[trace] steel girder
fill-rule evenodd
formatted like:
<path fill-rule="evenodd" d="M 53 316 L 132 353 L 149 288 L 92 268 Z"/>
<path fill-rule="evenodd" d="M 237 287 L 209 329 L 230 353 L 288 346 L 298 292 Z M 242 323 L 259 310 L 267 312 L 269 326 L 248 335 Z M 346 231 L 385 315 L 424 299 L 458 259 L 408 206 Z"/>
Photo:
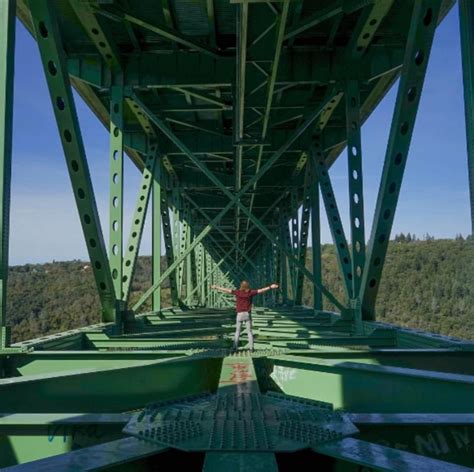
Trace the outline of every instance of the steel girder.
<path fill-rule="evenodd" d="M 214 219 L 196 238 L 189 248 L 179 257 L 174 262 L 162 275 L 162 279 L 175 269 L 175 268 L 187 255 L 209 232 L 212 228 L 232 206 L 237 205 L 269 240 L 275 243 L 276 241 L 274 237 L 246 207 L 242 205 L 239 199 L 254 183 L 260 179 L 281 156 L 286 149 L 303 133 L 307 130 L 321 113 L 325 111 L 328 105 L 333 98 L 333 94 L 329 93 L 325 99 L 315 111 L 310 112 L 305 120 L 295 131 L 290 138 L 260 169 L 242 188 L 238 193 L 234 195 L 226 189 L 216 176 L 183 144 L 161 120 L 150 112 L 143 102 L 138 97 L 134 97 L 134 101 L 139 104 L 145 115 L 154 123 L 158 126 L 163 133 L 181 149 L 190 159 L 231 201 L 224 207 Z M 154 284 L 143 296 L 133 308 L 138 309 L 151 294 L 160 285 Z M 334 296 L 322 286 L 320 288 L 331 301 L 338 307 L 343 307 L 334 297 Z M 312 274 L 297 260 L 293 258 L 294 262 L 303 273 L 312 280 Z"/>
<path fill-rule="evenodd" d="M 311 202 L 310 191 L 311 175 L 310 170 L 311 164 L 307 162 L 305 176 L 303 198 L 303 204 L 301 209 L 301 213 L 299 235 L 299 245 L 298 256 L 301 264 L 305 264 L 307 257 L 307 246 L 309 229 L 310 219 L 310 206 Z M 296 292 L 295 301 L 296 305 L 302 305 L 304 274 L 297 270 L 296 287 Z"/>
<path fill-rule="evenodd" d="M 466 0 L 459 0 L 459 11 L 461 38 L 461 43 L 465 108 L 466 133 L 468 157 L 468 169 L 470 194 L 471 216 L 471 230 L 474 235 L 474 48 L 473 44 L 474 40 L 474 8 L 473 3 Z"/>
<path fill-rule="evenodd" d="M 276 36 L 275 43 L 275 50 L 273 59 L 271 65 L 271 70 L 267 77 L 262 83 L 266 85 L 266 100 L 263 112 L 261 116 L 262 125 L 262 129 L 260 137 L 261 141 L 265 141 L 269 129 L 270 117 L 275 92 L 276 80 L 278 74 L 283 43 L 289 8 L 289 0 L 283 0 L 282 8 L 278 15 L 275 25 Z M 255 169 L 255 173 L 258 173 L 261 165 L 263 153 L 263 147 L 261 144 L 258 148 L 258 155 Z M 254 203 L 254 194 L 252 194 L 249 207 L 251 213 Z M 247 232 L 250 224 L 250 217 L 247 223 Z M 254 191 L 257 185 L 256 181 L 254 185 Z"/>
<path fill-rule="evenodd" d="M 66 467 L 80 459 L 91 469 L 136 461 L 147 456 L 163 462 L 166 448 L 122 438 L 123 416 L 110 418 L 102 412 L 145 407 L 143 401 L 179 400 L 178 394 L 226 391 L 237 384 L 237 397 L 247 381 L 255 395 L 262 394 L 257 386 L 296 394 L 305 400 L 328 401 L 350 411 L 350 419 L 361 431 L 360 437 L 313 445 L 311 459 L 321 460 L 322 454 L 336 466 L 386 468 L 457 470 L 473 466 L 468 449 L 472 426 L 472 345 L 362 321 L 360 303 L 364 300 L 364 318 L 376 297 L 364 296 L 379 249 L 369 244 L 366 267 L 357 243 L 364 243 L 360 125 L 394 79 L 403 61 L 400 53 L 407 49 L 399 95 L 415 103 L 421 91 L 425 64 L 413 68 L 408 59 L 426 64 L 431 36 L 438 16 L 435 1 L 417 0 L 407 43 L 388 44 L 383 18 L 394 31 L 403 31 L 404 19 L 389 14 L 398 4 L 389 0 L 343 1 L 308 12 L 306 2 L 263 3 L 235 0 L 244 20 L 223 35 L 222 2 L 192 2 L 196 13 L 189 17 L 198 32 L 201 15 L 209 34 L 190 34 L 179 15 L 178 2 L 163 0 L 156 17 L 137 11 L 133 2 L 71 1 L 59 6 L 40 0 L 36 12 L 51 5 L 60 22 L 70 17 L 70 28 L 53 29 L 33 14 L 40 49 L 45 49 L 42 35 L 54 33 L 54 50 L 63 59 L 55 64 L 68 96 L 64 111 L 75 125 L 73 138 L 79 135 L 66 67 L 95 108 L 99 102 L 109 115 L 111 126 L 111 246 L 122 243 L 122 153 L 133 148 L 140 153 L 136 163 L 143 172 L 136 212 L 153 190 L 153 285 L 134 307 L 136 311 L 152 295 L 152 313 L 128 318 L 123 335 L 114 336 L 110 323 L 14 347 L 39 351 L 0 358 L 2 404 L 9 417 L 0 417 L 0 437 L 7 428 L 20 429 L 34 451 L 40 439 L 53 435 L 53 447 L 38 454 L 36 468 Z M 349 173 L 361 177 L 349 181 L 352 254 L 334 219 L 330 222 L 341 243 L 339 259 L 349 256 L 344 268 L 351 320 L 322 310 L 319 199 L 320 185 L 331 216 L 337 216 L 327 194 L 328 172 L 336 148 L 347 141 Z M 315 312 L 304 308 L 265 310 L 258 306 L 253 315 L 258 352 L 228 355 L 233 328 L 231 312 L 218 309 L 230 306 L 228 297 L 210 290 L 211 283 L 232 288 L 241 276 L 249 278 L 254 286 L 280 279 L 283 302 L 288 300 L 286 279 L 295 280 L 293 298 L 299 305 L 304 274 L 313 283 Z M 144 210 L 132 227 L 126 257 L 110 252 L 110 293 L 128 300 L 144 218 Z M 226 453 L 206 450 L 206 471 L 225 463 L 229 471 L 239 460 L 268 470 L 284 459 L 269 451 Z M 82 442 L 78 451 L 48 459 L 40 454 L 67 452 L 79 434 L 68 429 L 60 446 L 48 426 L 88 422 L 102 430 L 105 423 L 115 426 L 110 436 L 88 438 L 90 449 Z M 405 138 L 393 139 L 407 150 L 416 108 L 398 100 L 394 120 Z M 292 215 L 302 205 L 302 217 L 294 221 L 296 249 L 287 238 L 289 214 L 286 205 L 290 187 L 293 191 Z M 313 271 L 305 269 L 304 247 L 310 221 L 312 229 Z M 169 277 L 174 308 L 164 309 L 160 299 L 160 287 Z M 27 425 L 13 413 L 26 398 L 30 412 Z M 470 67 L 466 34 L 469 16 L 463 15 L 464 66 Z M 168 268 L 161 273 L 161 225 L 167 250 Z M 73 411 L 97 409 L 92 418 L 63 418 Z M 234 238 L 232 224 L 242 233 L 242 223 L 232 210 L 246 218 L 246 236 Z M 258 297 L 256 305 L 275 305 L 275 293 Z M 72 177 L 76 198 L 86 188 Z M 433 350 L 402 350 L 407 346 L 432 346 Z M 361 379 L 370 387 L 371 396 L 358 388 Z M 235 63 L 241 80 L 234 88 L 233 75 Z M 156 159 L 151 157 L 157 142 L 163 155 Z M 213 308 L 190 311 L 187 304 Z M 383 179 L 394 176 L 387 163 Z M 438 399 L 426 395 L 434 389 L 440 394 Z M 88 348 L 83 353 L 59 350 Z M 413 421 L 424 423 L 414 433 Z M 68 164 L 72 152 L 64 144 Z M 32 392 L 44 394 L 28 402 Z M 0 438 L 0 459 L 6 457 Z M 363 270 L 361 289 L 356 274 Z M 269 17 L 254 23 L 263 12 Z M 232 47 L 240 44 L 238 58 Z M 376 395 L 387 388 L 391 395 Z M 326 84 L 335 82 L 332 93 Z M 408 121 L 407 134 L 401 120 Z M 80 164 L 86 163 L 83 149 Z"/>
<path fill-rule="evenodd" d="M 324 161 L 321 141 L 319 139 L 314 142 L 314 146 L 311 152 L 311 157 L 314 161 L 314 168 L 316 173 L 316 177 L 321 189 L 322 196 L 333 241 L 335 246 L 340 274 L 344 282 L 344 287 L 347 300 L 352 298 L 352 274 L 350 270 L 351 266 L 351 257 L 335 196 L 327 167 Z"/>
<path fill-rule="evenodd" d="M 130 295 L 131 285 L 136 267 L 136 263 L 139 251 L 149 200 L 152 188 L 152 184 L 154 173 L 154 169 L 159 158 L 159 152 L 156 144 L 150 144 L 148 154 L 146 159 L 134 212 L 132 218 L 132 223 L 123 264 L 122 291 L 125 302 L 128 302 Z"/>
<path fill-rule="evenodd" d="M 228 71 L 234 67 L 234 59 L 230 57 L 215 59 L 200 54 L 177 50 L 172 57 L 148 53 L 132 54 L 124 66 L 124 84 L 131 87 L 158 88 L 196 93 L 195 88 L 211 88 L 220 87 L 229 89 L 232 85 Z M 284 51 L 281 58 L 281 71 L 276 80 L 276 86 L 326 84 L 335 76 L 341 81 L 345 76 L 341 60 L 335 60 L 333 64 L 327 64 L 330 54 L 324 51 L 295 51 L 293 58 Z M 99 55 L 90 53 L 86 58 L 78 54 L 68 58 L 68 69 L 70 74 L 96 88 L 103 88 L 111 86 L 112 78 L 105 62 Z M 363 58 L 356 73 L 361 80 L 366 81 L 390 72 L 402 65 L 402 47 L 392 49 L 371 51 Z M 214 96 L 199 92 L 199 97 L 206 103 L 193 105 L 193 107 L 204 110 L 212 104 L 220 110 L 233 107 L 227 100 L 223 101 Z M 251 94 L 245 108 L 265 108 L 265 101 L 257 94 Z M 288 72 L 287 67 L 293 61 L 308 65 L 292 73 Z M 262 72 L 252 72 L 252 86 L 261 84 Z M 250 55 L 249 60 L 256 63 L 271 60 L 271 56 L 258 58 Z M 341 59 L 345 53 L 345 48 L 336 48 L 336 53 Z M 314 69 L 309 65 L 319 63 L 323 66 Z M 186 110 L 188 107 L 173 107 L 170 109 Z M 163 74 L 164 69 L 167 73 Z"/>
<path fill-rule="evenodd" d="M 365 263 L 365 232 L 363 194 L 362 151 L 361 138 L 360 103 L 359 84 L 355 81 L 349 80 L 346 86 L 345 96 L 348 162 L 350 219 L 351 237 L 352 255 L 351 259 L 352 289 L 351 291 L 353 298 L 358 298 L 362 274 Z"/>
<path fill-rule="evenodd" d="M 78 210 L 102 307 L 102 316 L 104 321 L 113 321 L 117 317 L 114 287 L 106 251 L 83 143 L 77 118 L 64 52 L 55 13 L 48 1 L 44 0 L 31 2 L 30 6 L 33 17 L 37 40 L 54 111 Z"/>
<path fill-rule="evenodd" d="M 162 208 L 162 163 L 160 159 L 155 163 L 152 184 L 152 283 L 157 281 L 161 275 L 161 257 L 162 235 L 162 220 L 161 216 Z M 161 289 L 154 292 L 152 296 L 152 311 L 159 311 L 161 308 Z"/>
<path fill-rule="evenodd" d="M 314 159 L 310 159 L 308 163 L 310 167 L 310 185 L 311 213 L 311 230 L 312 252 L 312 272 L 317 281 L 322 281 L 322 273 L 320 223 L 319 181 L 317 180 L 315 167 L 316 163 Z M 314 310 L 322 310 L 323 306 L 322 293 L 313 285 L 313 290 Z"/>
<path fill-rule="evenodd" d="M 124 296 L 122 287 L 123 271 L 123 203 L 124 180 L 123 163 L 124 158 L 123 137 L 123 109 L 124 105 L 123 86 L 113 86 L 111 92 L 110 115 L 110 151 L 109 155 L 110 167 L 110 186 L 109 209 L 109 258 L 112 277 L 115 291 L 115 295 L 118 300 L 122 300 Z"/>
<path fill-rule="evenodd" d="M 167 186 L 162 184 L 161 197 L 161 205 L 160 205 L 163 229 L 164 242 L 168 268 L 174 264 L 174 254 L 173 245 L 172 228 L 169 216 L 168 189 Z M 161 284 L 170 274 L 169 281 L 173 306 L 178 304 L 178 294 L 175 274 L 169 269 L 156 280 L 154 278 L 154 285 L 156 284 L 161 290 Z"/>
<path fill-rule="evenodd" d="M 0 256 L 0 350 L 9 346 L 9 336 L 7 326 L 7 292 L 10 206 L 11 170 L 13 123 L 14 57 L 15 29 L 15 0 L 8 0 L 0 4 L 0 175 L 1 179 L 0 204 L 0 229 L 1 233 Z"/>
<path fill-rule="evenodd" d="M 111 336 L 97 327 L 82 332 L 83 340 L 95 349 L 86 351 L 58 351 L 59 337 L 53 336 L 38 341 L 36 352 L 10 354 L 6 371 L 21 374 L 0 382 L 3 410 L 0 420 L 0 436 L 9 438 L 14 451 L 24 451 L 20 438 L 30 445 L 28 460 L 42 460 L 28 464 L 38 470 L 65 466 L 76 458 L 88 461 L 91 471 L 120 460 L 134 464 L 143 454 L 143 448 L 120 447 L 127 437 L 122 431 L 137 413 L 129 411 L 140 406 L 138 402 L 165 400 L 166 404 L 189 411 L 193 404 L 188 394 L 227 393 L 232 388 L 239 388 L 238 397 L 247 390 L 244 382 L 254 382 L 248 387 L 269 392 L 287 402 L 294 400 L 321 405 L 328 401 L 343 408 L 347 417 L 359 430 L 358 438 L 349 437 L 327 442 L 313 442 L 311 448 L 320 454 L 350 463 L 391 470 L 417 470 L 430 467 L 441 470 L 469 470 L 473 465 L 470 445 L 474 434 L 471 395 L 474 387 L 472 362 L 473 352 L 469 342 L 452 349 L 454 344 L 444 337 L 447 348 L 396 349 L 397 335 L 371 322 L 372 335 L 350 336 L 350 330 L 335 317 L 330 321 L 318 321 L 311 310 L 295 309 L 257 310 L 254 316 L 254 329 L 259 349 L 256 353 L 228 354 L 232 334 L 231 317 L 228 311 L 202 310 L 182 312 L 176 309 L 135 319 L 137 335 Z M 18 463 L 11 451 L 0 455 L 1 467 Z M 36 396 L 22 408 L 23 415 L 16 413 L 18 404 L 27 394 Z M 159 448 L 148 450 L 162 466 L 166 460 Z M 116 392 L 118 388 L 127 393 L 110 402 L 109 392 Z M 258 449 L 255 453 L 272 452 L 281 466 L 280 452 Z M 220 447 L 202 451 L 211 455 L 224 453 Z M 253 457 L 248 451 L 238 449 L 238 453 L 247 458 Z M 360 380 L 372 387 L 369 391 L 360 388 Z M 61 396 L 66 386 L 70 392 L 69 399 Z M 321 456 L 311 455 L 311 463 L 322 460 Z M 181 386 L 179 391 L 170 388 L 177 380 Z M 216 435 L 226 441 L 232 434 Z M 313 382 L 318 382 L 319 389 L 310 388 Z M 150 438 L 140 443 L 152 445 Z M 434 390 L 439 393 L 435 396 L 426 394 Z M 225 303 L 223 299 L 217 299 L 214 304 Z M 236 443 L 241 438 L 236 430 Z M 382 387 L 386 395 L 378 394 Z"/>
<path fill-rule="evenodd" d="M 440 3 L 436 1 L 416 1 L 414 5 L 404 62 L 394 111 L 374 217 L 371 235 L 367 251 L 367 257 L 363 272 L 360 290 L 363 315 L 364 319 L 374 319 L 375 301 L 379 286 L 384 262 L 394 218 L 410 144 L 423 85 L 440 7 Z"/>

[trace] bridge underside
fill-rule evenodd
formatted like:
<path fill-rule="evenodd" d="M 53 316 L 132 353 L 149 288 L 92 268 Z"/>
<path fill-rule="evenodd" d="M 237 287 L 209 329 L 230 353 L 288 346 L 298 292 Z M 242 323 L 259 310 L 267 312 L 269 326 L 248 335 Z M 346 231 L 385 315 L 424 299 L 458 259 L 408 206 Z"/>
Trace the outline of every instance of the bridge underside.
<path fill-rule="evenodd" d="M 376 322 L 375 306 L 435 30 L 454 4 L 454 0 L 278 0 L 0 0 L 0 343 L 0 466 L 20 470 L 207 470 L 314 470 L 471 470 L 474 466 L 474 344 Z M 17 16 L 37 42 L 101 306 L 100 324 L 12 345 L 6 312 L 15 34 Z M 370 236 L 366 237 L 364 212 L 361 126 L 397 80 L 398 90 Z M 75 104 L 78 93 L 110 133 L 109 221 L 100 223 Z M 256 342 L 254 353 L 247 349 L 245 334 L 238 352 L 230 351 L 235 320 L 232 298 L 210 286 L 233 287 L 244 278 L 255 288 L 278 282 L 280 289 L 256 296 L 253 319 Z M 459 0 L 471 196 L 474 192 L 474 3 Z M 341 291 L 334 294 L 323 285 L 319 210 L 324 209 L 335 246 Z M 153 226 L 150 289 L 138 294 L 133 285 L 146 214 Z M 330 168 L 337 158 L 347 159 L 350 221 L 345 229 L 331 183 Z M 142 174 L 128 238 L 124 226 L 124 160 L 128 155 Z M 164 302 L 162 289 L 169 289 L 172 309 Z M 108 242 L 101 230 L 108 226 Z M 310 296 L 302 289 L 309 282 Z"/>

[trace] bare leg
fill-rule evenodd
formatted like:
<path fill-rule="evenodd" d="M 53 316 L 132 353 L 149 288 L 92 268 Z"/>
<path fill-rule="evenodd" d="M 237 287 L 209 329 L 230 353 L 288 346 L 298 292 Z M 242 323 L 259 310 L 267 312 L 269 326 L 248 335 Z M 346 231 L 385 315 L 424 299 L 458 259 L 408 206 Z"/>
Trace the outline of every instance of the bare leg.
<path fill-rule="evenodd" d="M 249 346 L 250 350 L 253 350 L 254 346 L 254 341 L 252 329 L 252 321 L 251 319 L 247 321 L 246 322 L 246 328 L 248 336 L 249 342 Z"/>
<path fill-rule="evenodd" d="M 240 335 L 242 321 L 236 320 L 236 329 L 234 339 L 234 347 L 235 351 L 237 349 Z"/>

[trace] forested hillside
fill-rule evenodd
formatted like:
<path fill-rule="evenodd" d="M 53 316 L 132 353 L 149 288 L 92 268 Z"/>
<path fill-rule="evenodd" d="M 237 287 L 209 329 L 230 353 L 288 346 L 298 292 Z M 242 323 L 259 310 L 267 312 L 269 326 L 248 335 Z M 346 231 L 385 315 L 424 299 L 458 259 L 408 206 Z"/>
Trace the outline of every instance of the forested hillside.
<path fill-rule="evenodd" d="M 467 339 L 474 339 L 474 242 L 460 238 L 453 240 L 407 240 L 402 237 L 390 243 L 378 296 L 376 308 L 377 320 L 394 324 Z M 341 280 L 338 276 L 334 245 L 326 245 L 323 249 L 323 279 L 325 284 L 339 300 L 345 300 Z M 305 282 L 303 302 L 312 305 L 312 288 Z M 306 263 L 310 267 L 311 253 Z M 335 309 L 326 303 L 325 308 Z"/>
<path fill-rule="evenodd" d="M 390 245 L 379 293 L 377 308 L 377 316 L 379 320 L 400 325 L 468 339 L 474 339 L 474 242 L 461 239 L 451 240 L 429 240 L 419 241 L 399 235 Z M 25 339 L 95 323 L 100 320 L 98 298 L 96 294 L 92 273 L 88 263 L 80 261 L 70 261 L 36 265 L 13 266 L 10 270 L 9 284 L 8 323 L 12 326 L 13 341 Z M 323 250 L 323 282 L 340 300 L 344 299 L 341 282 L 338 276 L 334 245 L 324 245 Z M 136 300 L 149 286 L 151 278 L 150 257 L 140 257 L 137 272 L 132 288 L 132 300 Z M 305 282 L 304 293 L 304 304 L 312 305 L 312 288 Z M 164 306 L 169 305 L 169 289 L 165 287 L 162 291 Z M 308 252 L 307 265 L 311 266 L 311 251 Z M 324 307 L 331 310 L 330 304 Z M 162 266 L 166 265 L 163 257 Z"/>

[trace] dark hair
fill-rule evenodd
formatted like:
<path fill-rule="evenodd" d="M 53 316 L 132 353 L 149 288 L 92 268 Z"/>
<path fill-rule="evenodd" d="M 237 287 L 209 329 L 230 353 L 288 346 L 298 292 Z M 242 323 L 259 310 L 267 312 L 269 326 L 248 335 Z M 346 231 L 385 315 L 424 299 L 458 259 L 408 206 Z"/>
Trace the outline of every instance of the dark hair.
<path fill-rule="evenodd" d="M 250 291 L 250 285 L 248 281 L 246 280 L 242 280 L 240 284 L 240 290 L 246 291 Z"/>

